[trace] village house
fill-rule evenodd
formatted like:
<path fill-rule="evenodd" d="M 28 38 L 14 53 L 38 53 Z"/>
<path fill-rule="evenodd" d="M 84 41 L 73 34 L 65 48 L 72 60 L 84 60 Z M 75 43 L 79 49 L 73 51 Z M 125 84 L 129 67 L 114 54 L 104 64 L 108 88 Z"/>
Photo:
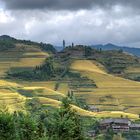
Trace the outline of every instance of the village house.
<path fill-rule="evenodd" d="M 133 131 L 140 131 L 140 124 L 134 124 L 136 123 L 130 125 L 130 130 Z"/>
<path fill-rule="evenodd" d="M 109 119 L 105 119 L 100 122 L 100 126 L 99 126 L 101 131 L 108 131 L 106 130 L 111 129 L 115 132 L 121 132 L 136 131 L 140 131 L 140 124 L 132 123 L 129 119 L 125 118 L 119 118 L 115 119 L 111 118 Z"/>
<path fill-rule="evenodd" d="M 120 132 L 118 131 L 123 132 L 128 132 L 129 130 L 129 126 L 131 125 L 131 121 L 128 119 L 119 118 L 115 119 L 111 118 L 109 119 L 105 119 L 100 122 L 100 130 L 103 131 L 108 131 L 106 130 L 111 129 L 115 132 Z"/>
<path fill-rule="evenodd" d="M 92 137 L 96 136 L 96 134 L 95 130 L 92 130 L 87 132 L 87 136 Z"/>

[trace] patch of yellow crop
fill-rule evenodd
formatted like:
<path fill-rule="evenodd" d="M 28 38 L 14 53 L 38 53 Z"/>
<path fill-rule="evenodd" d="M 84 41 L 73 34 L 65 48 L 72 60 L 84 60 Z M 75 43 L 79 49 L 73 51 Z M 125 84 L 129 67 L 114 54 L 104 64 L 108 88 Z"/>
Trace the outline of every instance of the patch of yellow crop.
<path fill-rule="evenodd" d="M 39 57 L 48 57 L 49 56 L 48 53 L 42 52 L 27 52 L 23 54 L 23 56 L 28 57 L 34 56 Z"/>
<path fill-rule="evenodd" d="M 19 81 L 19 85 L 20 84 L 26 87 L 43 87 L 48 88 L 54 90 L 56 82 L 54 81 L 44 81 L 30 82 L 25 81 L 27 82 L 23 81 L 25 82 L 21 81 Z"/>
<path fill-rule="evenodd" d="M 13 92 L 9 89 L 0 89 L 0 110 L 5 111 L 5 110 L 11 112 L 17 111 L 21 111 L 25 110 L 24 106 L 26 98 L 17 93 L 18 92 Z"/>
<path fill-rule="evenodd" d="M 60 83 L 59 86 L 58 90 L 56 90 L 66 95 L 68 94 L 69 88 L 67 83 Z"/>
<path fill-rule="evenodd" d="M 132 67 L 126 68 L 128 69 L 124 72 L 129 73 L 140 73 L 140 66 L 136 66 L 138 67 Z"/>
<path fill-rule="evenodd" d="M 18 84 L 13 82 L 9 82 L 5 80 L 0 80 L 0 87 L 18 87 L 19 85 Z"/>
<path fill-rule="evenodd" d="M 131 113 L 140 114 L 140 107 L 128 107 L 130 108 L 126 109 L 126 111 Z"/>
<path fill-rule="evenodd" d="M 41 104 L 50 105 L 55 107 L 59 107 L 61 103 L 61 102 L 53 99 L 41 97 L 38 98 Z"/>
<path fill-rule="evenodd" d="M 97 66 L 98 65 L 93 64 L 93 62 L 92 61 L 84 60 L 78 60 L 74 62 L 71 67 L 73 69 L 79 70 L 83 71 L 94 72 L 102 74 L 104 74 L 106 73 Z"/>
<path fill-rule="evenodd" d="M 33 91 L 39 90 L 43 90 L 43 94 L 46 95 L 58 95 L 64 97 L 66 96 L 60 92 L 52 90 L 52 89 L 45 87 L 25 87 L 21 89 L 28 90 L 35 90 Z M 35 93 L 38 94 L 40 93 Z M 42 93 L 41 92 L 41 94 L 42 94 Z"/>
<path fill-rule="evenodd" d="M 72 106 L 74 110 L 76 110 L 78 113 L 79 114 L 83 116 L 100 117 L 98 118 L 103 117 L 107 118 L 109 117 L 116 118 L 120 118 L 122 117 L 127 118 L 125 117 L 132 119 L 138 119 L 139 117 L 139 115 L 135 114 L 127 113 L 119 111 L 104 111 L 96 113 L 89 111 L 87 111 L 76 106 Z"/>
<path fill-rule="evenodd" d="M 16 48 L 13 48 L 13 51 L 18 51 L 31 52 L 38 52 L 39 51 L 40 53 L 41 49 L 40 48 L 34 45 L 27 45 L 20 43 L 21 44 L 17 43 L 16 46 Z"/>
<path fill-rule="evenodd" d="M 12 67 L 24 67 L 22 68 L 27 67 L 34 67 L 40 65 L 44 62 L 45 58 L 21 58 L 20 60 L 12 65 Z"/>

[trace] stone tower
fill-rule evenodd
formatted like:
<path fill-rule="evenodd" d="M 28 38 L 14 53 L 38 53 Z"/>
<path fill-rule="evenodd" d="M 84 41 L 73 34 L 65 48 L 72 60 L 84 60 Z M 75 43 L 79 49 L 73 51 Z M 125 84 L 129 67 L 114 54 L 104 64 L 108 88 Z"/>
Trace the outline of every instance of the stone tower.
<path fill-rule="evenodd" d="M 63 49 L 65 49 L 65 40 L 63 40 Z"/>

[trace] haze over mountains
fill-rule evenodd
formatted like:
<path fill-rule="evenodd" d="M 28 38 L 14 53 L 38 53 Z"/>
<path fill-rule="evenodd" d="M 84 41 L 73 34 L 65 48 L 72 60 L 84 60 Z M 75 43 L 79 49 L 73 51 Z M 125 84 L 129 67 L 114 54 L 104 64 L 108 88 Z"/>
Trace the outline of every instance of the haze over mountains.
<path fill-rule="evenodd" d="M 102 44 L 94 45 L 91 47 L 98 49 L 102 48 L 100 49 L 105 50 L 120 50 L 121 49 L 125 52 L 127 52 L 134 55 L 139 57 L 140 55 L 140 48 L 135 48 L 124 46 L 119 46 L 109 43 L 104 45 Z"/>
<path fill-rule="evenodd" d="M 124 46 L 120 46 L 113 44 L 110 43 L 106 44 L 105 45 L 103 44 L 91 45 L 90 47 L 97 49 L 101 49 L 100 48 L 103 50 L 123 50 L 123 51 L 131 54 L 136 56 L 140 57 L 140 48 L 136 48 Z M 60 51 L 64 48 L 61 46 L 53 46 L 55 47 L 57 51 Z"/>

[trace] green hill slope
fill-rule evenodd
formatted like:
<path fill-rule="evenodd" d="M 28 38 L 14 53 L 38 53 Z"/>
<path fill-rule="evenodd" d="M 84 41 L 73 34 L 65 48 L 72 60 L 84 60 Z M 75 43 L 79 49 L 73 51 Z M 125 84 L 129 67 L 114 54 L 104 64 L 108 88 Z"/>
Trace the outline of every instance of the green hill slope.
<path fill-rule="evenodd" d="M 49 56 L 53 57 L 53 66 L 55 70 L 52 79 L 46 80 L 41 81 L 41 80 L 36 81 L 32 80 L 28 81 L 28 79 L 26 80 L 19 79 L 16 77 L 11 79 L 7 79 L 1 80 L 0 96 L 1 98 L 1 108 L 5 108 L 11 112 L 18 110 L 25 111 L 25 106 L 26 99 L 30 99 L 37 98 L 42 105 L 47 105 L 52 106 L 59 107 L 60 100 L 67 95 L 68 91 L 72 91 L 78 99 L 86 100 L 88 104 L 96 105 L 100 110 L 100 112 L 92 112 L 81 108 L 77 106 L 73 105 L 73 108 L 77 110 L 80 115 L 88 116 L 103 117 L 127 117 L 136 119 L 140 116 L 136 115 L 139 114 L 139 97 L 140 83 L 124 79 L 107 73 L 107 67 L 100 64 L 98 59 L 94 61 L 93 58 L 102 52 L 98 52 L 93 55 L 85 56 L 84 52 L 85 48 L 79 47 L 77 52 L 77 48 L 71 49 L 67 48 L 62 52 L 58 53 L 52 56 L 53 53 L 42 48 L 38 45 L 40 44 L 28 41 L 15 40 L 11 39 L 14 44 L 14 47 L 4 50 L 0 52 L 0 79 L 5 78 L 7 71 L 11 71 L 18 72 L 30 69 L 31 70 L 38 66 L 42 66 L 42 64 Z M 46 70 L 44 63 L 41 69 Z M 134 58 L 132 56 L 132 62 L 135 62 Z M 47 46 L 41 43 L 43 47 Z M 91 59 L 93 60 L 85 60 L 87 59 Z"/>

